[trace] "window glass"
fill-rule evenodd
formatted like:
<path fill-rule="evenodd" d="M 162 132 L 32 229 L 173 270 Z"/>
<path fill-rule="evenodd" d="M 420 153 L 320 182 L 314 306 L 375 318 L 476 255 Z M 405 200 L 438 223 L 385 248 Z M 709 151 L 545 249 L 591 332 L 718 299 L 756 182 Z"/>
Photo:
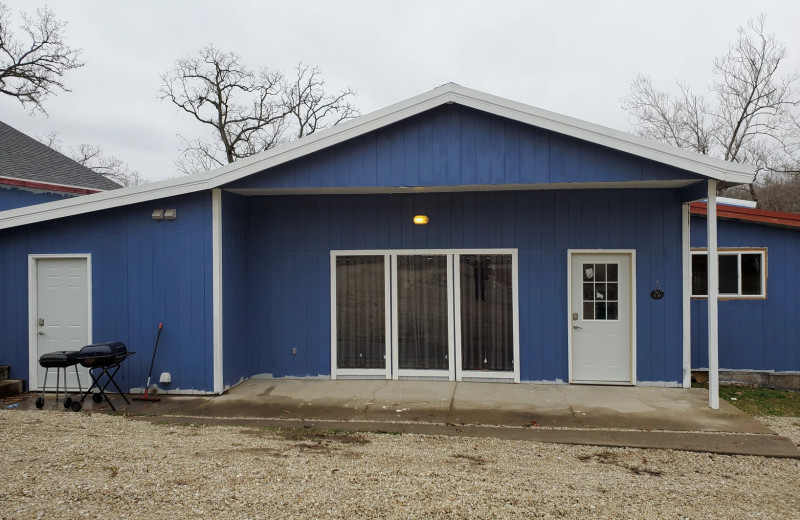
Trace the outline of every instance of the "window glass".
<path fill-rule="evenodd" d="M 736 296 L 761 296 L 765 295 L 764 276 L 766 253 L 761 251 L 755 252 L 737 252 L 726 250 L 719 252 L 719 295 L 727 297 Z M 706 252 L 691 254 L 692 296 L 708 296 L 708 284 L 707 273 L 708 261 Z"/>
<path fill-rule="evenodd" d="M 739 294 L 738 273 L 738 255 L 720 254 L 719 257 L 719 293 L 722 295 Z"/>
<path fill-rule="evenodd" d="M 618 302 L 619 298 L 618 279 L 618 264 L 587 263 L 582 265 L 583 277 L 583 320 L 618 320 Z"/>
<path fill-rule="evenodd" d="M 762 270 L 761 265 L 762 254 L 741 254 L 741 265 L 742 295 L 758 295 L 762 294 L 761 282 L 762 278 L 761 274 Z"/>
<path fill-rule="evenodd" d="M 707 295 L 708 288 L 707 277 L 707 254 L 695 254 L 691 256 L 692 264 L 692 295 Z"/>

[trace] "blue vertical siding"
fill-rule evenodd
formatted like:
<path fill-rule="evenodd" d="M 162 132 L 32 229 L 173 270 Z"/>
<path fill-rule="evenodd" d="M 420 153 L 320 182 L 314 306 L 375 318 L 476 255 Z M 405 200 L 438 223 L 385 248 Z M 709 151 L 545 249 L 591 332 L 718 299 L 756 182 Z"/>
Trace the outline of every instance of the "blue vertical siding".
<path fill-rule="evenodd" d="M 72 198 L 75 194 L 50 192 L 45 191 L 21 188 L 5 186 L 0 185 L 0 211 L 3 211 L 38 204 Z"/>
<path fill-rule="evenodd" d="M 223 245 L 222 249 L 223 329 L 223 385 L 227 387 L 235 384 L 241 380 L 252 375 L 250 368 L 250 360 L 253 355 L 250 344 L 247 340 L 245 332 L 250 323 L 247 311 L 248 307 L 244 289 L 249 283 L 246 272 L 247 254 L 246 198 L 228 193 L 222 193 L 222 223 Z"/>
<path fill-rule="evenodd" d="M 0 231 L 0 322 L 0 363 L 12 365 L 12 378 L 28 379 L 28 254 L 47 254 L 90 253 L 92 263 L 93 341 L 122 341 L 137 354 L 124 363 L 118 382 L 123 389 L 145 385 L 158 325 L 162 321 L 164 325 L 153 373 L 171 372 L 173 389 L 213 391 L 213 376 L 211 322 L 211 240 L 210 193 L 199 193 L 113 209 Z M 153 221 L 150 216 L 153 208 L 177 208 L 176 221 Z"/>
<path fill-rule="evenodd" d="M 231 183 L 225 187 L 233 189 L 268 188 L 305 188 L 344 187 L 490 185 L 646 181 L 689 179 L 701 179 L 697 175 L 604 147 L 454 104 L 446 105 L 313 154 Z"/>
<path fill-rule="evenodd" d="M 719 367 L 723 369 L 746 370 L 800 371 L 800 300 L 797 296 L 799 287 L 796 274 L 800 258 L 800 234 L 798 230 L 732 220 L 718 220 L 718 246 L 731 248 L 756 247 L 767 249 L 767 298 L 757 300 L 724 300 L 719 302 Z M 707 333 L 707 299 L 693 299 L 692 304 L 692 368 L 708 368 Z M 706 221 L 705 217 L 691 217 L 691 246 L 704 248 L 707 244 Z"/>
<path fill-rule="evenodd" d="M 571 248 L 610 249 L 636 249 L 638 357 L 637 377 L 641 381 L 677 382 L 681 379 L 680 206 L 676 190 L 577 190 L 422 194 L 415 195 L 281 196 L 247 198 L 247 241 L 245 297 L 248 325 L 242 327 L 252 351 L 249 359 L 252 374 L 267 373 L 276 376 L 313 376 L 330 374 L 330 251 L 351 249 L 514 248 L 519 249 L 520 374 L 523 380 L 568 380 L 567 327 L 567 250 Z M 649 294 L 657 280 L 666 293 L 664 300 L 651 300 Z M 410 218 L 417 213 L 430 215 L 430 225 L 414 226 Z M 242 198 L 229 201 L 241 209 Z"/>

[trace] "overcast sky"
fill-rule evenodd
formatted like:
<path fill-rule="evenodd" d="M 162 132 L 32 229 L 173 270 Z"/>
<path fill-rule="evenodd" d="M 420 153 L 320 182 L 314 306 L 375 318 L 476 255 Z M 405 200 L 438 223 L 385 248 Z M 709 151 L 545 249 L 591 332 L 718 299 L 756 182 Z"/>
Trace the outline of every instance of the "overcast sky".
<path fill-rule="evenodd" d="M 82 49 L 86 67 L 69 72 L 65 80 L 72 92 L 51 97 L 44 105 L 50 116 L 32 115 L 14 99 L 0 94 L 0 119 L 33 137 L 57 130 L 65 146 L 89 143 L 101 145 L 107 153 L 120 157 L 150 181 L 178 176 L 174 163 L 179 147 L 177 132 L 191 138 L 206 134 L 207 130 L 167 102 L 156 99 L 161 75 L 179 58 L 188 56 L 207 44 L 239 53 L 252 68 L 266 66 L 289 71 L 299 60 L 321 67 L 331 88 L 351 87 L 359 93 L 354 102 L 364 114 L 451 82 L 621 130 L 631 129 L 618 100 L 628 92 L 631 79 L 638 73 L 650 74 L 657 85 L 671 89 L 677 77 L 702 91 L 711 81 L 712 57 L 723 54 L 739 26 L 760 13 L 767 14 L 767 28 L 788 46 L 790 60 L 786 71 L 800 69 L 800 2 L 794 0 L 772 1 L 552 1 L 355 1 L 305 0 L 301 2 L 166 0 L 108 1 L 75 1 L 2 0 L 15 16 L 48 4 L 59 19 L 69 22 L 66 32 L 69 44 Z"/>

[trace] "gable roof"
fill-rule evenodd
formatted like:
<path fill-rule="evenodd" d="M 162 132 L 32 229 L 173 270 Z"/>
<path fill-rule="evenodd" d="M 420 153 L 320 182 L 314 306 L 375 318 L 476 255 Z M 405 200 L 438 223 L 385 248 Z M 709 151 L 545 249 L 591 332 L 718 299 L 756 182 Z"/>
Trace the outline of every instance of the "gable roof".
<path fill-rule="evenodd" d="M 87 193 L 117 189 L 120 185 L 71 159 L 33 138 L 0 121 L 0 184 L 34 187 L 56 191 Z"/>
<path fill-rule="evenodd" d="M 682 169 L 701 176 L 732 184 L 751 183 L 754 176 L 754 168 L 748 165 L 727 162 L 646 139 L 633 135 L 474 90 L 452 83 L 448 83 L 425 93 L 278 147 L 274 148 L 206 173 L 55 202 L 0 213 L 0 229 L 167 197 L 220 187 L 245 177 L 379 129 L 445 104 L 454 103 L 631 154 Z"/>

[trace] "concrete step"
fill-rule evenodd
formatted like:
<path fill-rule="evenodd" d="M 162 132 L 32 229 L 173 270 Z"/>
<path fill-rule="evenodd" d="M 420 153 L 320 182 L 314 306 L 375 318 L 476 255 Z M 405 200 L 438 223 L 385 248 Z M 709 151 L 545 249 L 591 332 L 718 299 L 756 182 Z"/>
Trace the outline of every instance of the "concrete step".
<path fill-rule="evenodd" d="M 22 393 L 24 388 L 24 381 L 18 380 L 7 379 L 0 382 L 0 398 L 11 397 Z"/>
<path fill-rule="evenodd" d="M 0 382 L 4 381 L 4 380 L 8 379 L 10 372 L 10 367 L 6 365 L 0 365 Z"/>

